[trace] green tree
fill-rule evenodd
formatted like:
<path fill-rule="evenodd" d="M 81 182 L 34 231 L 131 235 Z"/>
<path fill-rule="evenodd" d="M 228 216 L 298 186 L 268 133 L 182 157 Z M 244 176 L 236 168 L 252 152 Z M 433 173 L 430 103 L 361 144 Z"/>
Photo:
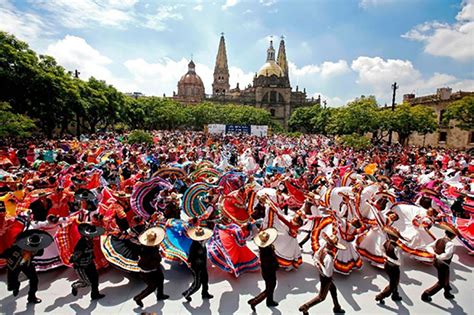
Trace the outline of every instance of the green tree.
<path fill-rule="evenodd" d="M 0 102 L 0 138 L 18 138 L 27 137 L 31 135 L 31 131 L 35 129 L 35 124 L 29 117 L 11 112 L 11 106 L 6 102 Z"/>
<path fill-rule="evenodd" d="M 443 117 L 443 122 L 448 123 L 452 120 L 455 120 L 455 126 L 461 129 L 466 130 L 474 130 L 474 96 L 465 96 L 465 97 L 448 105 L 447 109 Z"/>
<path fill-rule="evenodd" d="M 423 135 L 433 132 L 437 129 L 436 113 L 430 108 L 422 105 L 412 106 L 409 104 L 405 103 L 397 106 L 394 111 L 385 110 L 384 117 L 387 119 L 389 128 L 397 133 L 399 137 L 399 142 L 405 146 L 409 136 L 414 132 L 417 132 Z"/>

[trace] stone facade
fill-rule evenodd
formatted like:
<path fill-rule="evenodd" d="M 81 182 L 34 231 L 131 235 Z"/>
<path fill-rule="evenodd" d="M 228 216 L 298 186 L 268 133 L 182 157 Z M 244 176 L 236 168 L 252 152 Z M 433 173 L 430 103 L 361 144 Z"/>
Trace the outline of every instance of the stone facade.
<path fill-rule="evenodd" d="M 253 83 L 241 89 L 238 83 L 236 87 L 231 90 L 229 82 L 230 75 L 229 74 L 227 57 L 224 37 L 222 33 L 220 40 L 213 74 L 212 95 L 206 96 L 206 101 L 214 102 L 222 104 L 230 103 L 253 106 L 264 109 L 270 112 L 274 120 L 286 127 L 291 114 L 294 109 L 303 106 L 308 106 L 316 104 L 320 104 L 320 98 L 314 99 L 315 98 L 307 99 L 306 90 L 299 91 L 298 85 L 294 92 L 290 84 L 288 66 L 284 38 L 281 39 L 278 52 L 278 56 L 276 56 L 272 40 L 267 51 L 267 55 L 266 62 L 254 76 Z M 178 96 L 173 99 L 186 103 L 191 103 L 184 98 L 180 97 L 179 91 Z"/>
<path fill-rule="evenodd" d="M 474 96 L 474 92 L 466 92 L 460 91 L 453 93 L 451 88 L 438 88 L 436 94 L 419 97 L 415 97 L 415 94 L 405 94 L 403 100 L 414 106 L 416 105 L 429 106 L 436 112 L 438 119 L 439 126 L 437 131 L 431 134 L 425 136 L 415 133 L 410 136 L 409 140 L 409 144 L 439 147 L 456 148 L 470 148 L 474 147 L 474 130 L 467 131 L 454 127 L 454 122 L 450 122 L 449 126 L 442 123 L 442 116 L 444 112 L 449 104 L 466 96 Z"/>
<path fill-rule="evenodd" d="M 204 85 L 201 79 L 197 74 L 195 70 L 195 65 L 192 59 L 188 65 L 188 72 L 184 75 L 183 75 L 178 83 L 178 93 L 173 95 L 173 99 L 187 104 L 192 103 L 197 103 L 202 102 L 205 97 L 205 92 Z"/>

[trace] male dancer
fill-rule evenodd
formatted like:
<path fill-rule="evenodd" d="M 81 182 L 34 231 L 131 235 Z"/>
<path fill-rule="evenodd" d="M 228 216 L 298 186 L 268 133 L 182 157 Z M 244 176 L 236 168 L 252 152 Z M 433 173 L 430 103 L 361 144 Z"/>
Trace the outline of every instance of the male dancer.
<path fill-rule="evenodd" d="M 266 303 L 268 307 L 273 307 L 278 306 L 278 303 L 274 301 L 273 296 L 276 285 L 276 272 L 279 267 L 272 243 L 276 240 L 278 233 L 276 229 L 272 228 L 267 229 L 259 232 L 254 238 L 254 242 L 259 248 L 262 276 L 265 282 L 265 290 L 254 298 L 248 301 L 253 311 L 255 311 L 255 307 L 266 298 Z"/>
<path fill-rule="evenodd" d="M 320 248 L 316 253 L 314 258 L 316 266 L 320 272 L 320 278 L 321 286 L 319 294 L 316 297 L 302 305 L 299 309 L 304 315 L 309 315 L 308 310 L 313 306 L 325 300 L 327 296 L 328 292 L 330 292 L 334 303 L 333 312 L 336 313 L 345 313 L 345 312 L 340 305 L 337 298 L 337 292 L 332 277 L 334 269 L 334 260 L 337 249 L 345 250 L 345 247 L 339 243 L 336 235 L 328 236 L 324 231 L 322 235 L 327 244 Z"/>
<path fill-rule="evenodd" d="M 454 247 L 453 240 L 459 233 L 454 225 L 446 222 L 442 222 L 437 225 L 440 228 L 445 230 L 445 236 L 435 241 L 427 246 L 427 250 L 435 255 L 434 265 L 437 270 L 438 276 L 438 282 L 434 285 L 423 292 L 421 299 L 426 302 L 430 302 L 433 295 L 434 295 L 442 289 L 444 289 L 444 295 L 446 299 L 453 299 L 454 295 L 450 293 L 451 288 L 449 282 L 449 267 L 454 251 Z"/>

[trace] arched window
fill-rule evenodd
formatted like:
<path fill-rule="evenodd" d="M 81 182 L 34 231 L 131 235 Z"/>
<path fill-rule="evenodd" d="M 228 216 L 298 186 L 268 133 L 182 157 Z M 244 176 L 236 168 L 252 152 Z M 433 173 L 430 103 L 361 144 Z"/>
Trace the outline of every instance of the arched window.
<path fill-rule="evenodd" d="M 274 117 L 276 113 L 275 109 L 270 109 L 270 113 L 272 117 Z"/>

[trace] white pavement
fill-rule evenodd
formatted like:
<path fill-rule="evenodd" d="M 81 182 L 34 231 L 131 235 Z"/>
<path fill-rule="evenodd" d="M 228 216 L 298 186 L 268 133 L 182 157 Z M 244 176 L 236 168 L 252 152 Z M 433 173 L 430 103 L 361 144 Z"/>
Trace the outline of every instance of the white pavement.
<path fill-rule="evenodd" d="M 185 266 L 172 263 L 164 262 L 165 274 L 165 293 L 170 295 L 170 300 L 157 302 L 152 294 L 144 300 L 145 308 L 139 309 L 131 298 L 145 287 L 137 276 L 120 271 L 112 267 L 100 274 L 100 289 L 107 297 L 91 303 L 88 289 L 80 291 L 77 297 L 70 295 L 70 284 L 77 278 L 72 269 L 65 268 L 39 274 L 40 282 L 38 296 L 43 302 L 36 305 L 26 304 L 27 282 L 23 280 L 19 296 L 15 298 L 7 291 L 5 270 L 0 272 L 0 314 L 130 314 L 145 313 L 170 314 L 253 314 L 247 302 L 264 288 L 264 283 L 259 272 L 245 274 L 236 279 L 209 264 L 210 291 L 215 297 L 208 301 L 203 301 L 198 291 L 190 303 L 184 303 L 181 293 L 191 284 L 192 276 Z M 474 277 L 472 272 L 474 264 L 474 257 L 468 255 L 465 248 L 456 242 L 455 254 L 451 266 L 452 292 L 455 296 L 455 300 L 447 301 L 441 292 L 434 296 L 432 303 L 424 303 L 420 298 L 422 291 L 435 283 L 436 279 L 434 267 L 420 263 L 406 257 L 403 258 L 400 294 L 403 299 L 402 303 L 396 303 L 387 298 L 385 305 L 376 304 L 374 296 L 389 283 L 384 272 L 365 262 L 362 269 L 347 276 L 336 274 L 335 279 L 340 303 L 348 314 L 474 314 Z M 312 263 L 311 255 L 307 252 L 310 247 L 308 242 L 305 246 L 304 263 L 297 271 L 287 272 L 282 270 L 278 272 L 278 283 L 274 297 L 280 304 L 277 308 L 269 309 L 264 302 L 257 306 L 257 313 L 281 315 L 299 314 L 298 307 L 317 293 L 319 288 L 319 275 Z M 332 301 L 329 294 L 326 301 L 312 308 L 309 314 L 332 314 Z"/>

